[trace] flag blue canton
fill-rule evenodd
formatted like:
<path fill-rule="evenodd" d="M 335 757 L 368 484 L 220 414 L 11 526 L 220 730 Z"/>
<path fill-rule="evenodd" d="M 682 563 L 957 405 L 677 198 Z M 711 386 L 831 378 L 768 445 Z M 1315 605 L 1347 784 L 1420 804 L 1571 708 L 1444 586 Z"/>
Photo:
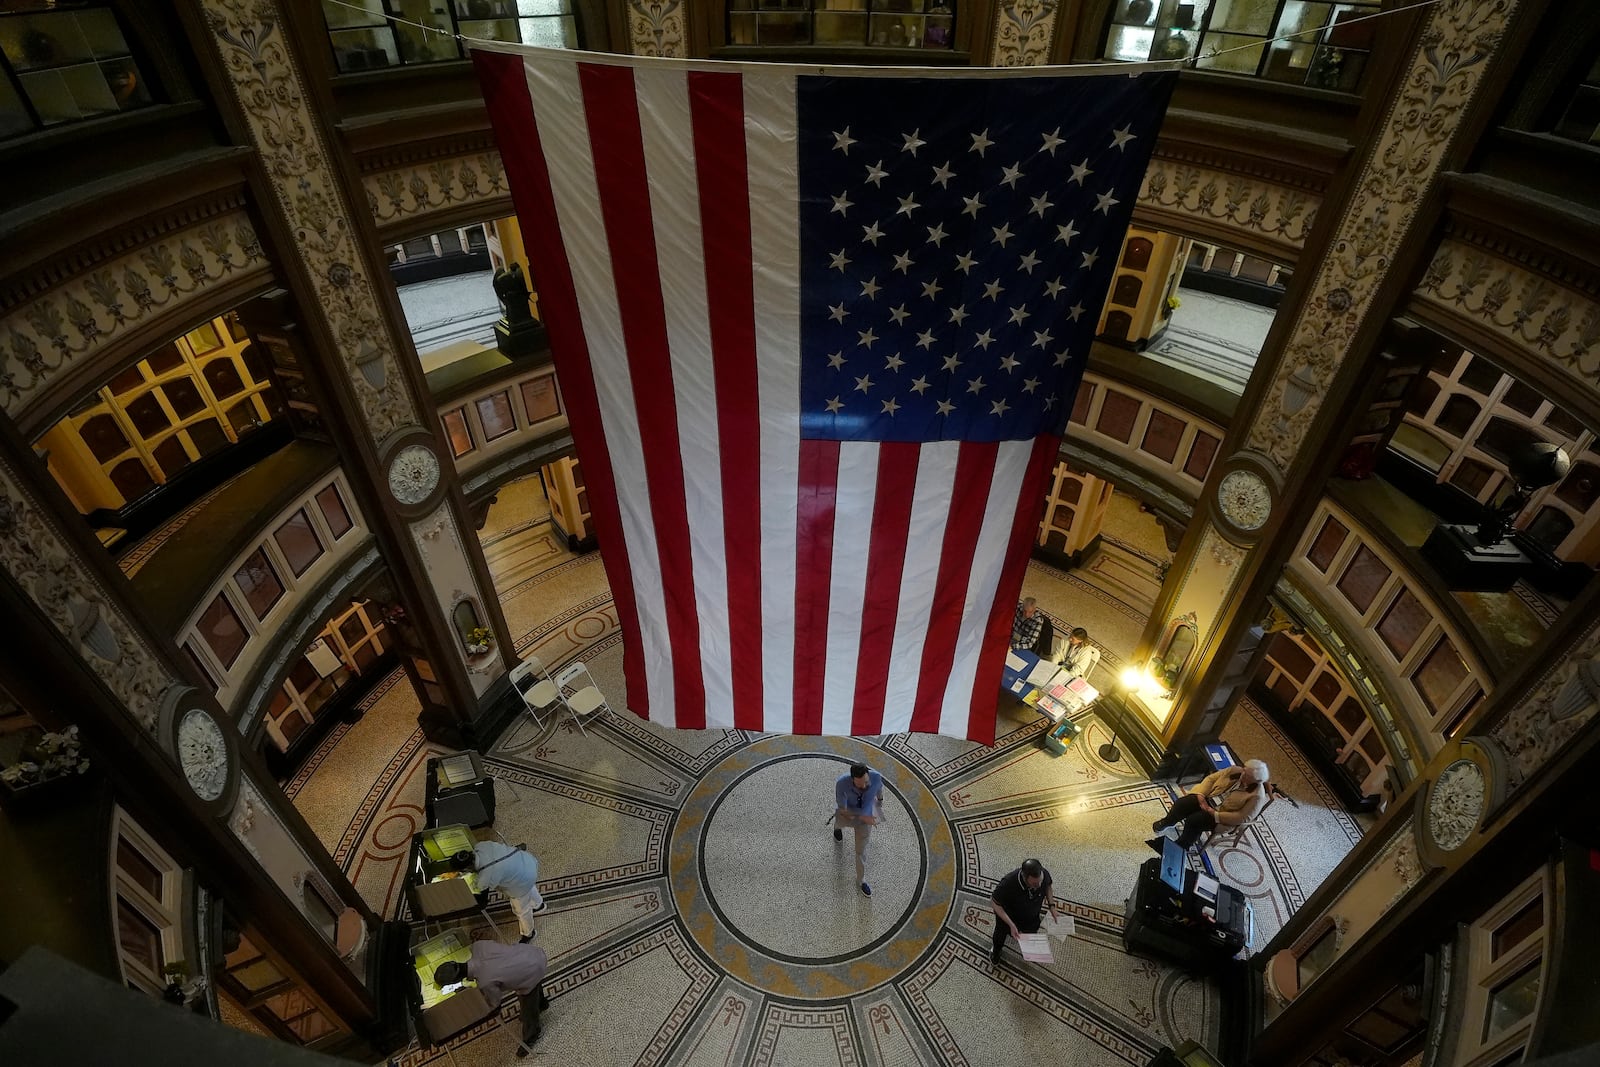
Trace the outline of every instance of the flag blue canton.
<path fill-rule="evenodd" d="M 1019 440 L 1064 429 L 1167 97 L 1139 81 L 1173 76 L 1147 73 L 1065 79 L 878 79 L 816 76 L 798 78 L 801 281 L 801 407 L 804 438 L 856 441 Z"/>

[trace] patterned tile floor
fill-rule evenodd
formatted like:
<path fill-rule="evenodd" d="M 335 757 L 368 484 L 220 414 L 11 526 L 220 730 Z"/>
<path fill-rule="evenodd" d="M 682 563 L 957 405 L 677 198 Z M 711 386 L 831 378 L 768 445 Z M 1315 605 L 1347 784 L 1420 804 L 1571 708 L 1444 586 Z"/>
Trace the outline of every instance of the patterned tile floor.
<path fill-rule="evenodd" d="M 1149 824 L 1171 803 L 1171 793 L 1096 755 L 1106 731 L 1091 715 L 1084 740 L 1056 758 L 1037 746 L 1044 720 L 1017 707 L 1003 709 L 995 747 L 930 735 L 824 739 L 661 728 L 625 713 L 602 716 L 581 733 L 569 718 L 517 721 L 488 753 L 500 784 L 497 832 L 537 853 L 549 910 L 539 923 L 539 943 L 552 955 L 544 1036 L 527 1062 L 566 1065 L 810 1065 L 991 1064 L 1025 1059 L 1087 1065 L 1143 1064 L 1159 1046 L 1191 1037 L 1214 1042 L 1219 1010 L 1216 987 L 1164 963 L 1122 952 L 1122 906 L 1144 857 Z M 400 677 L 374 692 L 364 719 L 333 734 L 287 789 L 375 909 L 397 915 L 404 850 L 422 815 L 421 767 L 434 750 L 415 729 L 415 700 Z M 510 495 L 523 520 L 493 514 L 485 533 L 517 649 L 556 665 L 582 655 L 605 693 L 622 698 L 621 642 L 598 558 L 557 551 L 530 565 L 550 535 L 529 500 Z M 1261 945 L 1358 839 L 1360 831 L 1266 719 L 1252 708 L 1232 721 L 1227 736 L 1243 754 L 1263 756 L 1302 807 L 1278 804 L 1237 844 L 1206 859 L 1251 896 Z M 1053 939 L 1054 965 L 1023 963 L 1012 944 L 996 969 L 986 960 L 993 919 L 986 902 L 996 880 L 1030 855 L 1045 861 L 1074 930 Z M 1104 648 L 1108 671 L 1130 655 L 1143 617 L 1092 579 L 1032 565 L 1024 586 L 1058 620 L 1087 627 Z M 826 825 L 834 779 L 856 758 L 883 770 L 891 798 L 869 854 L 871 899 L 856 890 L 850 840 L 836 845 Z M 461 1066 L 514 1063 L 515 1005 L 454 1040 L 450 1051 Z M 441 1050 L 411 1050 L 394 1061 L 407 1066 L 449 1060 Z M 491 914 L 510 927 L 503 904 Z"/>

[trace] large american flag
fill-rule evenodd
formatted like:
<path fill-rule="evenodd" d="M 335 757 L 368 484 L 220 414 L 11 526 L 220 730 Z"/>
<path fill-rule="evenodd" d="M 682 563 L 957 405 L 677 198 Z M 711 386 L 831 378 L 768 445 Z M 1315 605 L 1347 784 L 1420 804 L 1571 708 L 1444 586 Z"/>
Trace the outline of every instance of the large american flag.
<path fill-rule="evenodd" d="M 623 634 L 628 707 L 665 726 L 855 735 L 925 730 L 991 743 L 1011 617 L 1065 422 L 1175 74 L 1151 71 L 1085 76 L 702 64 L 475 45 L 473 53 L 513 192 Z"/>

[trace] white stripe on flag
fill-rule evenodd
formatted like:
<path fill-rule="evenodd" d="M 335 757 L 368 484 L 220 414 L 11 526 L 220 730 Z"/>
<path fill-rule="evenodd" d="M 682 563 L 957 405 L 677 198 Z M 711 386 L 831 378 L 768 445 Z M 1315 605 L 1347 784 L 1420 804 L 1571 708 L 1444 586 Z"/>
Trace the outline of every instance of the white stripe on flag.
<path fill-rule="evenodd" d="M 825 672 L 821 733 L 828 735 L 852 735 L 857 672 L 861 648 L 862 618 L 873 529 L 880 446 L 876 443 L 846 442 L 840 445 L 836 499 L 837 503 L 833 547 L 825 664 L 816 665 Z"/>
<path fill-rule="evenodd" d="M 610 254 L 598 195 L 590 138 L 583 110 L 570 102 L 583 100 L 576 60 L 551 60 L 527 65 L 529 93 L 545 152 L 563 242 L 569 248 L 588 248 L 587 254 L 568 256 L 589 351 L 604 435 L 614 471 L 625 546 L 631 565 L 641 624 L 642 650 L 652 721 L 670 724 L 676 720 L 670 636 L 651 621 L 667 619 L 654 522 L 646 489 L 648 485 Z"/>
<path fill-rule="evenodd" d="M 885 700 L 883 729 L 885 733 L 909 731 L 917 694 L 923 650 L 932 616 L 942 546 L 954 489 L 954 478 L 961 447 L 960 442 L 938 442 L 924 445 L 920 451 L 909 526 Z"/>
<path fill-rule="evenodd" d="M 682 69 L 647 66 L 634 70 L 636 93 L 640 101 L 643 148 L 648 168 L 652 223 L 659 255 L 671 255 L 672 269 L 659 271 L 664 301 L 685 494 L 690 502 L 689 531 L 708 728 L 731 728 L 733 703 L 718 423 L 694 145 L 686 76 Z"/>
<path fill-rule="evenodd" d="M 795 81 L 792 77 L 746 79 L 744 97 L 754 272 L 753 278 L 761 424 L 761 545 L 733 546 L 736 552 L 761 552 L 764 730 L 781 733 L 793 730 L 798 488 L 800 455 L 799 394 L 798 132 L 795 110 Z"/>
<path fill-rule="evenodd" d="M 998 448 L 981 530 L 974 551 L 974 564 L 969 579 L 964 611 L 940 718 L 938 733 L 961 737 L 969 736 L 977 665 L 1005 558 L 1005 551 L 1016 515 L 1018 497 L 1035 442 L 1030 440 L 1001 442 Z M 998 688 L 992 696 L 998 703 Z"/>

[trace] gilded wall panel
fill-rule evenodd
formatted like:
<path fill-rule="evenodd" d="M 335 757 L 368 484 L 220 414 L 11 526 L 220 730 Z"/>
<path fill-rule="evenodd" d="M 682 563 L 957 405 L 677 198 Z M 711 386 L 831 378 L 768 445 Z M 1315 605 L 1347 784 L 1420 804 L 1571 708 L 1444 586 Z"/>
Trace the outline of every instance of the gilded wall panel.
<path fill-rule="evenodd" d="M 1535 267 L 1507 260 L 1490 251 L 1455 239 L 1442 242 L 1419 286 L 1417 297 L 1508 341 L 1538 361 L 1549 362 L 1589 392 L 1600 390 L 1600 301 Z"/>
<path fill-rule="evenodd" d="M 1317 194 L 1254 176 L 1239 174 L 1162 157 L 1159 152 L 1150 164 L 1137 201 L 1141 207 L 1198 219 L 1212 226 L 1220 225 L 1269 239 L 1298 254 L 1314 222 L 1322 198 Z"/>
<path fill-rule="evenodd" d="M 1252 426 L 1246 447 L 1267 456 L 1283 470 L 1291 467 L 1337 371 L 1351 353 L 1352 342 L 1370 312 L 1373 297 L 1388 274 L 1394 255 L 1411 232 L 1418 207 L 1438 176 L 1443 158 L 1480 86 L 1516 5 L 1516 0 L 1443 0 L 1433 7 L 1397 96 L 1360 172 L 1350 207 L 1339 218 L 1337 231 L 1299 308 L 1289 339 Z"/>
<path fill-rule="evenodd" d="M 61 372 L 88 361 L 132 330 L 162 315 L 172 320 L 175 331 L 192 324 L 178 312 L 224 280 L 233 282 L 268 269 L 263 250 L 244 212 L 234 211 L 160 236 L 121 255 L 102 260 L 37 293 L 17 293 L 0 316 L 0 401 L 13 418 L 44 394 Z"/>
<path fill-rule="evenodd" d="M 990 65 L 1000 67 L 1034 66 L 1048 63 L 1059 6 L 1058 0 L 1004 0 L 997 8 Z"/>
<path fill-rule="evenodd" d="M 685 58 L 684 5 L 678 0 L 628 0 L 628 20 L 630 48 L 633 55 L 666 58 Z"/>
<path fill-rule="evenodd" d="M 509 214 L 509 190 L 499 151 L 490 151 L 370 173 L 363 176 L 363 185 L 372 214 L 380 226 L 419 217 L 438 210 L 470 203 L 503 201 Z"/>

